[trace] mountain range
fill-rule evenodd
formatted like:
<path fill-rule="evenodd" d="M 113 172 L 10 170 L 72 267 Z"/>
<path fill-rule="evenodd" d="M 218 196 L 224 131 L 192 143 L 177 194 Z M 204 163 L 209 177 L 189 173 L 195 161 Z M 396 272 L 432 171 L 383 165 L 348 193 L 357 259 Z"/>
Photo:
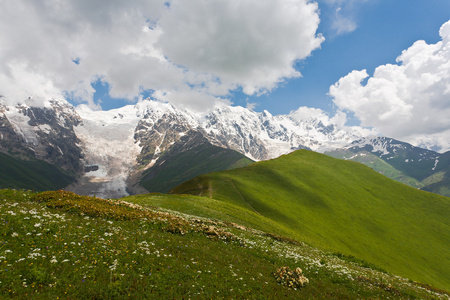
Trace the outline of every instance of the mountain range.
<path fill-rule="evenodd" d="M 57 173 L 72 179 L 70 185 L 63 181 L 53 188 L 65 188 L 80 194 L 93 195 L 108 198 L 115 198 L 143 192 L 166 192 L 180 183 L 203 173 L 245 166 L 255 161 L 272 159 L 299 149 L 308 149 L 345 159 L 356 160 L 368 165 L 387 176 L 413 186 L 448 195 L 450 183 L 450 152 L 442 154 L 383 137 L 368 137 L 367 132 L 357 127 L 341 127 L 326 116 L 306 113 L 301 108 L 286 115 L 273 116 L 268 111 L 256 112 L 242 107 L 219 104 L 204 113 L 177 108 L 170 104 L 147 100 L 131 105 L 108 111 L 94 111 L 84 105 L 75 107 L 64 100 L 58 99 L 49 100 L 38 106 L 31 98 L 18 105 L 8 105 L 6 99 L 0 97 L 0 149 L 7 157 L 24 162 L 32 160 L 43 161 L 51 165 Z M 0 181 L 0 186 L 8 186 L 8 180 Z"/>

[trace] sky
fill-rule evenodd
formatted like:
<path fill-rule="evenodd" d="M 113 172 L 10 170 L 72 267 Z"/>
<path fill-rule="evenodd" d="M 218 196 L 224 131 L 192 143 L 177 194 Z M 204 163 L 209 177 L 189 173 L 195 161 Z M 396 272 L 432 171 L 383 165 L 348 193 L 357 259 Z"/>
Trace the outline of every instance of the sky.
<path fill-rule="evenodd" d="M 247 107 L 256 111 L 268 110 L 272 114 L 287 114 L 302 107 L 310 108 L 311 115 L 322 113 L 340 120 L 343 126 L 355 125 L 371 128 L 377 133 L 419 145 L 450 150 L 450 0 L 438 0 L 187 0 L 0 0 L 0 94 L 7 103 L 23 102 L 31 97 L 36 104 L 50 98 L 64 98 L 75 105 L 86 104 L 97 110 L 109 110 L 147 98 L 202 112 L 220 102 Z"/>

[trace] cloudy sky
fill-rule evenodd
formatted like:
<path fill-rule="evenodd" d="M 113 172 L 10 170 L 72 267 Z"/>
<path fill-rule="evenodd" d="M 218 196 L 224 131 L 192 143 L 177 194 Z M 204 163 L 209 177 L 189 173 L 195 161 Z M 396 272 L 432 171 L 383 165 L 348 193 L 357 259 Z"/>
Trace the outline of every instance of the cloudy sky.
<path fill-rule="evenodd" d="M 112 109 L 147 97 L 196 110 L 206 110 L 219 101 L 249 107 L 256 111 L 267 110 L 274 114 L 285 114 L 304 106 L 321 110 L 330 116 L 346 116 L 349 124 L 373 128 L 381 134 L 417 144 L 440 145 L 450 150 L 450 0 L 444 0 L 223 0 L 0 0 L 0 94 L 7 103 L 17 103 L 31 96 L 37 102 L 48 98 L 63 97 L 75 104 L 86 103 L 94 109 Z"/>

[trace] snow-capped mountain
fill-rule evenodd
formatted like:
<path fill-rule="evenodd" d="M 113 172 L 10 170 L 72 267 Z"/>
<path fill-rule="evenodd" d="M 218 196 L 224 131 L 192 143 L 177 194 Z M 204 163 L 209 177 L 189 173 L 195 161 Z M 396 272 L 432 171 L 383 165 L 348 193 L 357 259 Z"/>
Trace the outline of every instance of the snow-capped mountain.
<path fill-rule="evenodd" d="M 273 116 L 268 111 L 256 112 L 248 109 L 220 104 L 208 111 L 200 113 L 177 108 L 169 104 L 146 100 L 139 103 L 108 111 L 94 111 L 83 105 L 74 107 L 64 100 L 51 100 L 38 107 L 33 106 L 32 100 L 27 100 L 24 105 L 8 106 L 0 98 L 0 143 L 2 151 L 32 156 L 49 162 L 81 176 L 77 183 L 68 188 L 77 192 L 93 194 L 104 197 L 118 197 L 127 195 L 127 179 L 134 173 L 150 167 L 157 161 L 160 155 L 186 134 L 196 132 L 204 137 L 213 145 L 235 150 L 254 160 L 264 160 L 274 158 L 297 149 L 306 148 L 321 152 L 345 146 L 363 135 L 358 129 L 340 127 L 323 115 L 307 115 L 296 112 L 286 115 Z"/>
<path fill-rule="evenodd" d="M 442 180 L 450 176 L 450 152 L 440 153 L 414 146 L 391 138 L 371 136 L 373 137 L 365 137 L 355 141 L 348 146 L 325 153 L 334 157 L 350 160 L 358 161 L 391 178 L 412 186 L 443 194 L 444 195 L 449 195 L 447 189 L 440 190 L 429 187 L 431 185 L 442 185 L 449 186 Z"/>
<path fill-rule="evenodd" d="M 368 137 L 364 137 L 351 143 L 351 144 L 343 148 L 349 150 L 358 151 L 359 149 L 363 149 L 367 151 L 375 154 L 380 157 L 383 157 L 387 160 L 393 159 L 395 155 L 396 156 L 400 156 L 407 157 L 405 162 L 410 162 L 428 160 L 434 160 L 440 155 L 436 151 L 429 150 L 414 146 L 408 143 L 399 141 L 391 138 L 376 136 L 370 136 Z"/>

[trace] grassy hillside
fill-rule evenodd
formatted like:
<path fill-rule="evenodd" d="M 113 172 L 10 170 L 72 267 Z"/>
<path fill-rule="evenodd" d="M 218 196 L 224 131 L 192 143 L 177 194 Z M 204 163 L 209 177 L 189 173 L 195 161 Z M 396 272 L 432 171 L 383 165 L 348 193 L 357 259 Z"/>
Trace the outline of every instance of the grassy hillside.
<path fill-rule="evenodd" d="M 144 172 L 140 184 L 150 192 L 160 192 L 165 193 L 183 182 L 202 174 L 211 172 L 231 169 L 245 166 L 254 162 L 241 154 L 232 150 L 214 146 L 208 143 L 203 144 L 183 152 L 172 155 L 170 152 L 162 156 L 157 164 Z"/>
<path fill-rule="evenodd" d="M 68 175 L 56 167 L 43 161 L 37 160 L 21 160 L 0 152 L 0 188 L 14 188 L 18 189 L 22 188 L 29 189 L 33 189 L 37 191 L 56 190 L 65 187 L 74 181 L 74 178 Z"/>
<path fill-rule="evenodd" d="M 322 299 L 326 298 L 339 299 L 446 299 L 450 294 L 369 268 L 364 263 L 346 255 L 325 253 L 301 243 L 287 243 L 280 238 L 234 224 L 141 206 L 121 200 L 107 200 L 60 191 L 36 194 L 24 191 L 0 190 L 0 234 L 1 238 L 0 257 L 0 291 L 2 298 L 29 299 L 179 299 L 183 298 L 204 299 Z M 172 201 L 174 206 L 178 200 L 190 198 L 165 195 L 145 195 L 136 200 L 149 203 Z M 224 205 L 218 211 L 227 211 Z M 197 197 L 191 197 L 191 201 L 196 201 Z"/>
<path fill-rule="evenodd" d="M 450 202 L 449 198 L 415 189 L 389 179 L 365 166 L 358 163 L 336 159 L 306 150 L 300 150 L 274 160 L 256 163 L 244 168 L 199 176 L 174 189 L 172 193 L 187 193 L 209 197 L 239 206 L 268 218 L 282 227 L 291 229 L 285 233 L 291 237 L 308 243 L 314 246 L 351 255 L 375 264 L 393 273 L 450 290 Z"/>

